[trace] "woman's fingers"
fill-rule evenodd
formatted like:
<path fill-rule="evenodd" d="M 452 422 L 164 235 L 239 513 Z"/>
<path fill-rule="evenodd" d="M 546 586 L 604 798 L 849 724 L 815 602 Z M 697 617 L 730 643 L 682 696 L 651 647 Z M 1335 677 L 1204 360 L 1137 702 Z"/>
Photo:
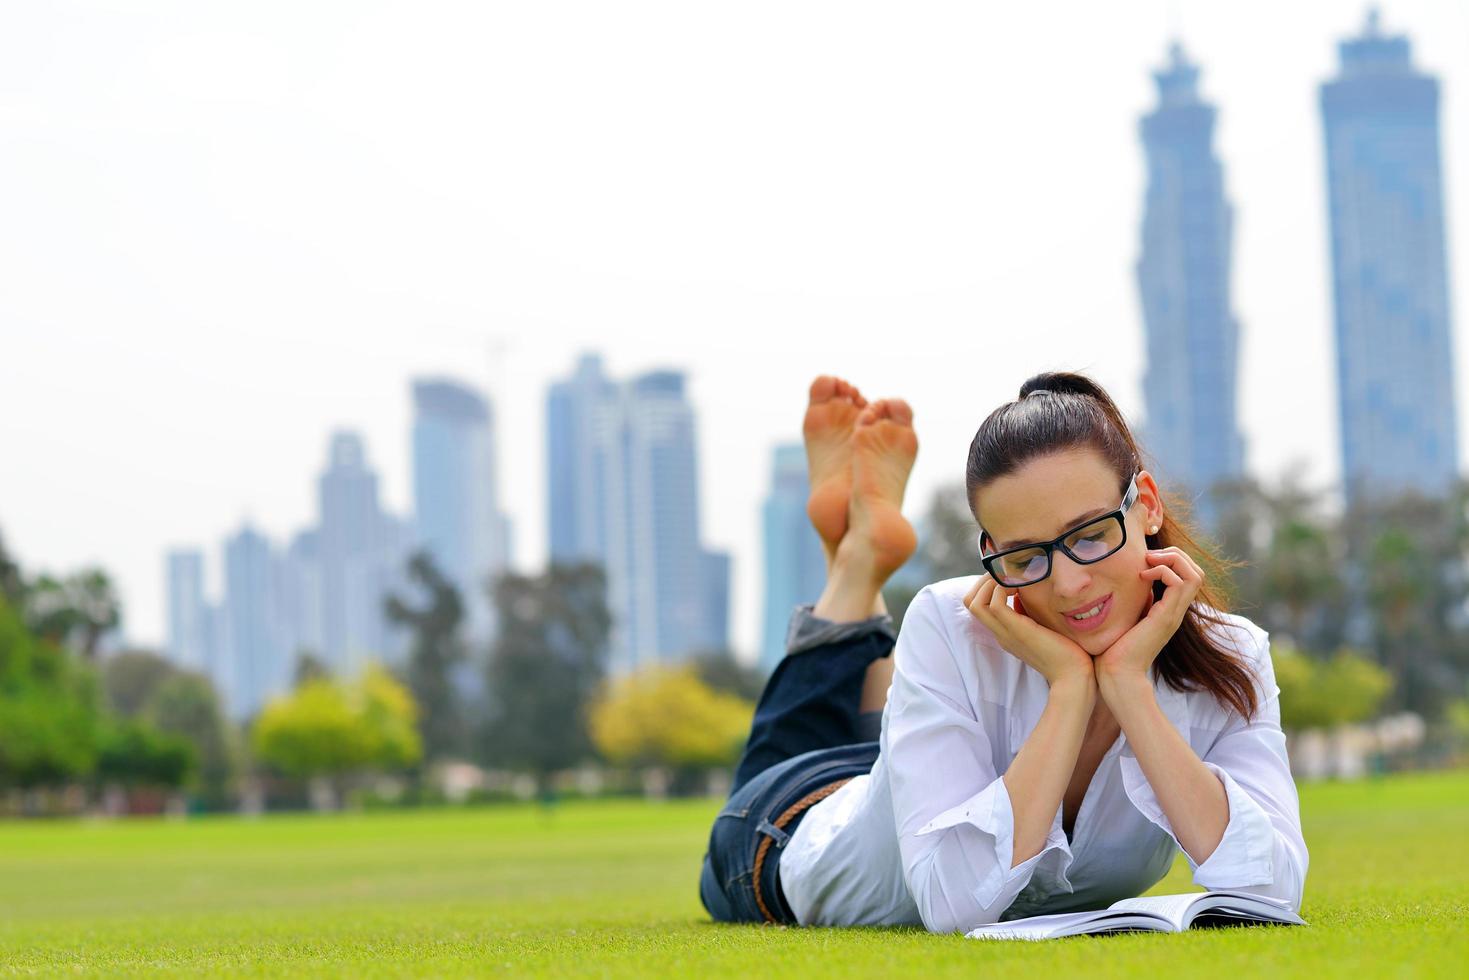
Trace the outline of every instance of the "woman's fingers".
<path fill-rule="evenodd" d="M 1166 587 L 1161 600 L 1154 602 L 1146 615 L 1179 622 L 1197 591 L 1197 583 L 1188 583 L 1168 565 L 1156 565 L 1141 572 L 1140 576 L 1147 580 L 1160 581 Z"/>
<path fill-rule="evenodd" d="M 1009 591 L 997 583 L 992 576 L 985 574 L 966 596 L 965 603 L 971 614 L 993 632 L 1003 643 L 1012 634 L 1008 628 L 1010 622 L 1006 617 L 1014 614 L 1007 603 Z"/>
<path fill-rule="evenodd" d="M 965 596 L 963 601 L 966 608 L 971 608 L 979 591 L 984 585 L 987 575 L 981 574 L 971 586 Z"/>
<path fill-rule="evenodd" d="M 1203 570 L 1191 556 L 1176 547 L 1172 547 L 1153 551 L 1148 551 L 1147 556 L 1148 560 L 1162 564 L 1172 568 L 1183 578 L 1203 581 L 1205 577 Z"/>
<path fill-rule="evenodd" d="M 988 614 L 988 610 L 990 595 L 996 589 L 996 584 L 992 577 L 986 574 L 981 576 L 979 580 L 966 597 L 966 605 L 972 614 L 983 621 Z"/>
<path fill-rule="evenodd" d="M 1162 581 L 1166 587 L 1185 584 L 1185 579 L 1167 565 L 1161 565 L 1146 569 L 1138 574 L 1145 579 Z"/>
<path fill-rule="evenodd" d="M 1008 592 L 996 583 L 989 596 L 988 600 L 988 604 L 991 611 L 997 614 L 1000 608 L 1007 608 L 1006 603 Z"/>

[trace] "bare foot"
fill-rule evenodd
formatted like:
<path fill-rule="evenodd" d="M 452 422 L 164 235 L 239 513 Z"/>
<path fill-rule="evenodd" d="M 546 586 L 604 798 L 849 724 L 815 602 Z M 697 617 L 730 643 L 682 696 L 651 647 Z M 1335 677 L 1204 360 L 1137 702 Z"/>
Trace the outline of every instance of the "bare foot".
<path fill-rule="evenodd" d="M 849 500 L 852 482 L 851 463 L 853 446 L 851 439 L 858 416 L 868 404 L 856 387 L 841 379 L 828 375 L 816 377 L 810 387 L 808 407 L 803 425 L 811 491 L 807 507 L 808 516 L 821 539 L 830 565 L 839 543 L 847 531 Z"/>
<path fill-rule="evenodd" d="M 919 446 L 912 425 L 912 410 L 902 399 L 885 399 L 867 405 L 859 415 L 852 437 L 852 489 L 850 494 L 847 539 L 871 555 L 873 573 L 881 582 L 898 569 L 916 549 L 916 536 L 911 524 L 900 514 L 905 486 Z"/>

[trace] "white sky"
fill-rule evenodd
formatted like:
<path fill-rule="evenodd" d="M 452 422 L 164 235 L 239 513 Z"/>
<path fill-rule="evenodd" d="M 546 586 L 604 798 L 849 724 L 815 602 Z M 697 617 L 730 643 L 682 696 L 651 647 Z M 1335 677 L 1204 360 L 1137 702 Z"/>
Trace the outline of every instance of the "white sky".
<path fill-rule="evenodd" d="M 1174 30 L 1203 68 L 1203 92 L 1222 109 L 1218 139 L 1237 216 L 1235 302 L 1242 324 L 1242 408 L 1250 468 L 1269 476 L 1302 459 L 1317 482 L 1337 475 L 1324 192 L 1316 84 L 1335 70 L 1335 40 L 1358 29 L 1365 7 L 1352 2 L 930 3 L 220 3 L 48 2 L 0 7 L 0 529 L 30 571 L 102 563 L 119 579 L 134 642 L 164 639 L 163 554 L 169 545 L 202 544 L 215 564 L 221 538 L 248 515 L 278 539 L 315 519 L 315 483 L 333 426 L 363 430 L 391 509 L 409 511 L 409 377 L 444 372 L 495 390 L 502 427 L 503 493 L 516 524 L 519 566 L 533 569 L 545 559 L 543 388 L 585 348 L 600 348 L 616 375 L 662 365 L 687 368 L 700 423 L 704 538 L 736 553 L 735 644 L 752 655 L 760 628 L 759 514 L 773 442 L 797 437 L 807 381 L 818 372 L 843 372 L 872 396 L 900 395 L 914 404 L 921 448 L 908 499 L 916 516 L 937 484 L 960 479 L 969 439 L 981 418 L 1037 369 L 1087 369 L 1139 414 L 1143 329 L 1133 279 L 1144 172 L 1136 121 L 1154 102 L 1151 77 Z M 1444 80 L 1444 155 L 1456 309 L 1466 310 L 1465 74 L 1469 5 L 1398 0 L 1383 7 L 1384 26 L 1411 34 L 1416 61 Z"/>

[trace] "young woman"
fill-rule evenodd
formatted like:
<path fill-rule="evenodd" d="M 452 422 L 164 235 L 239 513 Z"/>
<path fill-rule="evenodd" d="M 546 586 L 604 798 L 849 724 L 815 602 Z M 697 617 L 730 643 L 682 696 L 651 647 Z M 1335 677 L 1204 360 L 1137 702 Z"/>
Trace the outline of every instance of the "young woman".
<path fill-rule="evenodd" d="M 715 920 L 837 925 L 918 924 L 941 933 L 1032 915 L 1098 908 L 1145 891 L 1166 874 L 1181 848 L 1198 885 L 1284 898 L 1299 910 L 1308 860 L 1283 737 L 1267 635 L 1247 619 L 1229 613 L 1199 563 L 1212 564 L 1165 503 L 1126 423 L 1107 394 L 1083 375 L 1038 374 L 982 423 L 970 447 L 965 483 L 985 574 L 930 584 L 910 604 L 895 642 L 879 588 L 913 551 L 915 537 L 899 510 L 916 449 L 908 406 L 896 400 L 868 404 L 854 387 L 829 376 L 813 382 L 805 426 L 812 494 L 808 512 L 828 551 L 829 582 L 815 606 L 798 607 L 788 633 L 788 651 L 762 695 L 729 801 L 715 820 L 701 876 L 700 897 Z"/>

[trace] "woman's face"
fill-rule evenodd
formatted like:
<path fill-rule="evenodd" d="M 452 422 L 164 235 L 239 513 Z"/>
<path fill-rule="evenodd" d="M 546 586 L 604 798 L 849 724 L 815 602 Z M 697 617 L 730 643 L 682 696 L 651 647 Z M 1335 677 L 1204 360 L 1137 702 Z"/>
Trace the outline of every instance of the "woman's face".
<path fill-rule="evenodd" d="M 1052 552 L 1050 576 L 1018 590 L 1026 614 L 1042 625 L 1069 638 L 1093 656 L 1102 654 L 1144 615 L 1150 602 L 1151 582 L 1138 577 L 1145 568 L 1146 530 L 1162 524 L 1163 512 L 1157 485 L 1147 470 L 1137 475 L 1138 498 L 1125 516 L 1126 541 L 1120 550 L 1092 564 L 1078 564 L 1058 549 Z M 1099 452 L 1088 448 L 1044 455 L 975 491 L 975 510 L 987 536 L 986 551 L 991 553 L 1051 539 L 1093 518 L 1116 510 L 1122 501 L 1118 477 Z M 1097 608 L 1101 603 L 1101 611 L 1080 621 L 1073 617 Z"/>

